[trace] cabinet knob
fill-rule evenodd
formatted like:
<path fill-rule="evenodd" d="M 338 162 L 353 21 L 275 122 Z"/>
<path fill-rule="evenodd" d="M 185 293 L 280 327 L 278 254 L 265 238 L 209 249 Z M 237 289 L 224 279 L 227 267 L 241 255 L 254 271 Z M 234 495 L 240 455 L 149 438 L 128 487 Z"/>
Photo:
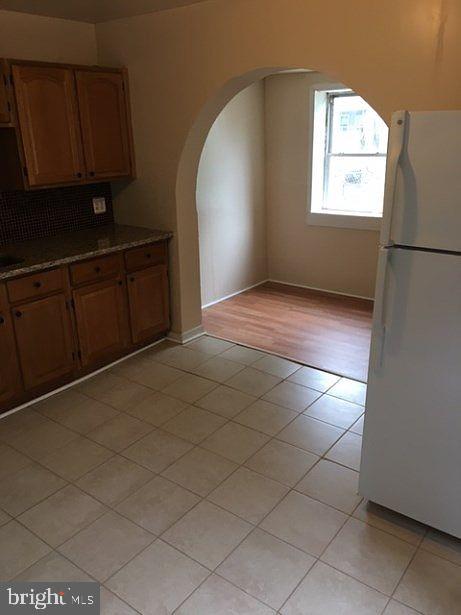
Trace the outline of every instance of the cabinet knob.
<path fill-rule="evenodd" d="M 78 178 L 82 178 L 82 174 L 83 173 L 79 172 L 77 174 L 76 172 L 76 177 Z"/>
<path fill-rule="evenodd" d="M 4 317 L 2 316 L 0 316 L 0 325 L 3 325 L 5 321 Z"/>
<path fill-rule="evenodd" d="M 93 177 L 95 176 L 95 172 L 94 171 L 90 171 L 89 174 L 92 178 Z"/>
<path fill-rule="evenodd" d="M 120 286 L 124 285 L 123 284 L 123 283 L 120 279 L 118 282 L 119 287 Z"/>
<path fill-rule="evenodd" d="M 130 277 L 130 282 L 134 282 L 135 280 L 135 278 L 134 277 Z"/>
<path fill-rule="evenodd" d="M 40 281 L 35 281 L 37 282 L 34 282 L 33 286 L 38 289 L 39 288 L 43 285 L 42 284 Z"/>
<path fill-rule="evenodd" d="M 100 273 L 101 272 L 101 268 L 100 266 L 96 266 L 94 269 L 94 270 L 96 273 Z"/>
<path fill-rule="evenodd" d="M 147 259 L 151 259 L 151 255 L 152 257 L 151 253 L 146 253 L 146 257 Z"/>
<path fill-rule="evenodd" d="M 22 312 L 18 310 L 15 312 L 15 316 L 18 318 L 21 318 L 22 316 Z"/>

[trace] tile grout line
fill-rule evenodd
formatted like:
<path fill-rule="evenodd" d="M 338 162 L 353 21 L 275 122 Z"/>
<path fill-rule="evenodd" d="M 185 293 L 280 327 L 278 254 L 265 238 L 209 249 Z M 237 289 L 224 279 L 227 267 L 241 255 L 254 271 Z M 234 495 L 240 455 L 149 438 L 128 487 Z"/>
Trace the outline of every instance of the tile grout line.
<path fill-rule="evenodd" d="M 295 487 L 288 486 L 275 480 L 268 477 L 250 468 L 247 468 L 244 464 L 254 455 L 251 455 L 247 460 L 242 463 L 237 465 L 235 469 L 219 483 L 205 496 L 201 496 L 201 494 L 197 494 L 194 492 L 186 488 L 186 490 L 201 498 L 206 501 L 210 502 L 221 509 L 227 512 L 231 512 L 225 508 L 218 504 L 216 504 L 210 500 L 208 500 L 209 495 L 219 487 L 235 473 L 241 468 L 243 468 L 255 472 L 263 478 L 271 480 L 284 487 L 288 489 L 288 490 L 276 504 L 274 507 L 266 516 L 268 516 L 289 493 L 291 491 L 292 491 L 306 497 L 310 498 L 334 509 L 344 514 L 348 514 L 343 511 L 321 501 L 314 498 L 309 495 L 303 493 L 296 490 Z M 87 495 L 98 501 L 106 507 L 108 507 L 109 511 L 112 510 L 124 517 L 125 515 L 119 512 L 116 507 L 131 497 L 136 493 L 141 490 L 152 480 L 156 477 L 161 477 L 165 480 L 168 480 L 174 484 L 177 484 L 179 487 L 184 488 L 183 486 L 171 479 L 169 479 L 161 474 L 164 472 L 172 465 L 173 465 L 183 457 L 196 448 L 202 448 L 198 445 L 195 445 L 194 448 L 187 451 L 180 457 L 176 460 L 172 462 L 159 473 L 154 472 L 146 467 L 154 476 L 146 481 L 146 482 L 133 492 L 129 494 L 119 502 L 115 502 L 112 504 L 107 504 L 107 502 L 100 500 L 92 493 L 88 492 L 75 482 L 67 483 L 73 485 Z M 314 465 L 314 466 L 307 471 L 300 480 L 302 480 L 318 463 L 324 457 L 320 457 L 318 461 Z M 246 522 L 257 527 L 257 525 L 253 524 L 246 519 L 234 513 L 231 513 Z M 31 508 L 41 503 L 56 493 L 55 491 L 54 493 L 49 495 L 45 499 L 30 507 Z M 128 517 L 125 517 L 130 521 L 136 524 L 140 528 L 145 530 L 146 528 L 134 522 Z M 254 454 L 256 454 L 271 440 L 262 445 Z M 289 543 L 277 537 L 275 537 L 291 546 L 294 546 Z M 79 478 L 82 478 L 94 470 L 91 470 Z M 122 457 L 123 449 L 118 455 Z M 116 452 L 110 459 L 117 456 Z M 173 523 L 170 527 L 180 520 L 179 519 Z M 263 522 L 265 517 L 259 522 L 259 524 Z M 105 461 L 103 463 L 96 467 L 100 467 L 100 465 L 104 465 Z M 353 512 L 355 512 L 356 508 L 361 504 L 359 503 Z M 225 459 L 227 459 L 219 455 L 217 455 Z M 134 464 L 139 465 L 135 461 Z M 188 510 L 183 516 L 189 512 Z M 128 457 L 127 459 L 132 462 Z M 75 532 L 77 533 L 73 535 L 75 535 L 80 532 Z M 230 420 L 226 422 L 232 422 Z M 128 448 L 132 445 L 130 445 L 126 448 Z M 201 450 L 207 450 L 206 448 Z M 139 467 L 145 467 L 144 465 Z M 348 515 L 352 517 L 352 514 Z M 65 486 L 61 488 L 63 489 L 65 487 Z M 58 491 L 62 490 L 60 488 Z M 199 501 L 197 505 L 200 503 Z M 267 533 L 271 534 L 270 532 Z M 167 433 L 169 432 L 164 432 Z M 334 463 L 336 462 L 331 462 Z M 76 479 L 79 480 L 81 479 Z M 31 509 L 26 509 L 29 510 Z M 27 511 L 22 511 L 25 512 Z M 24 513 L 19 513 L 22 514 Z M 313 554 L 308 554 L 311 555 Z"/>
<path fill-rule="evenodd" d="M 101 511 L 101 515 L 98 516 L 97 519 L 92 520 L 88 525 L 83 528 L 79 529 L 73 536 L 77 535 L 81 531 L 83 531 L 87 527 L 93 523 L 98 519 L 108 512 L 113 511 L 117 514 L 121 515 L 121 516 L 126 518 L 132 523 L 136 525 L 149 533 L 154 537 L 152 541 L 143 549 L 132 558 L 128 561 L 124 563 L 120 569 L 112 574 L 104 583 L 125 566 L 133 559 L 143 551 L 151 546 L 156 540 L 160 540 L 174 549 L 181 553 L 183 553 L 181 550 L 167 542 L 166 540 L 161 537 L 164 534 L 172 527 L 177 523 L 186 515 L 190 512 L 200 504 L 204 502 L 210 502 L 208 498 L 214 490 L 215 490 L 219 487 L 227 480 L 237 471 L 242 468 L 252 471 L 264 478 L 271 480 L 281 485 L 287 489 L 286 493 L 281 497 L 270 511 L 256 524 L 254 524 L 219 505 L 212 502 L 210 503 L 215 506 L 240 519 L 242 519 L 252 527 L 249 532 L 231 552 L 226 556 L 222 562 L 218 564 L 202 582 L 199 586 L 194 589 L 181 604 L 182 604 L 200 588 L 212 574 L 216 574 L 220 577 L 219 573 L 216 573 L 216 569 L 239 547 L 242 543 L 245 540 L 254 533 L 257 528 L 264 532 L 268 531 L 260 527 L 266 517 L 272 513 L 273 511 L 288 494 L 292 491 L 295 493 L 299 493 L 305 496 L 307 495 L 296 490 L 296 486 L 317 466 L 320 461 L 326 458 L 326 455 L 331 449 L 345 434 L 349 432 L 352 433 L 356 433 L 351 431 L 354 425 L 359 421 L 361 417 L 360 417 L 355 421 L 346 429 L 342 427 L 339 429 L 343 430 L 343 434 L 337 439 L 323 455 L 319 456 L 319 458 L 314 465 L 305 472 L 295 485 L 291 486 L 292 485 L 287 485 L 276 480 L 272 478 L 268 477 L 261 473 L 245 466 L 246 463 L 263 448 L 269 443 L 274 440 L 283 442 L 282 440 L 278 440 L 277 435 L 279 435 L 281 431 L 295 420 L 302 414 L 314 403 L 319 400 L 328 393 L 325 391 L 313 402 L 306 407 L 305 409 L 300 412 L 288 423 L 278 431 L 275 435 L 271 435 L 253 428 L 254 427 L 249 427 L 245 425 L 246 428 L 251 429 L 260 433 L 264 433 L 269 439 L 259 448 L 253 453 L 244 461 L 238 463 L 236 468 L 212 489 L 207 495 L 203 496 L 201 494 L 197 494 L 186 487 L 177 483 L 172 479 L 166 477 L 161 474 L 166 471 L 170 466 L 174 464 L 181 459 L 190 452 L 198 448 L 202 450 L 208 450 L 201 447 L 201 444 L 210 436 L 223 427 L 229 423 L 233 422 L 237 424 L 241 424 L 235 420 L 238 415 L 246 409 L 239 412 L 233 417 L 229 418 L 215 412 L 205 409 L 201 408 L 206 411 L 213 413 L 222 418 L 226 419 L 224 423 L 219 427 L 208 435 L 198 443 L 188 441 L 188 440 L 176 435 L 169 432 L 163 428 L 164 425 L 169 419 L 163 423 L 159 426 L 154 426 L 146 421 L 143 421 L 143 419 L 137 419 L 151 427 L 149 432 L 139 437 L 139 439 L 131 443 L 125 448 L 115 452 L 109 449 L 102 445 L 105 450 L 110 450 L 112 454 L 111 457 L 87 472 L 80 477 L 76 479 L 70 480 L 64 479 L 66 484 L 58 489 L 53 493 L 48 496 L 39 502 L 35 503 L 31 508 L 41 503 L 50 497 L 52 497 L 57 493 L 65 488 L 70 485 L 73 485 L 80 489 L 81 489 L 77 484 L 76 486 L 75 481 L 79 480 L 88 474 L 108 461 L 116 456 L 119 456 L 125 458 L 122 453 L 128 448 L 143 438 L 157 430 L 159 430 L 170 435 L 174 435 L 174 437 L 178 437 L 183 440 L 192 444 L 194 446 L 178 458 L 165 467 L 161 472 L 153 472 L 152 470 L 148 469 L 151 473 L 152 477 L 145 481 L 146 482 L 133 492 L 128 495 L 119 502 L 109 505 L 103 502 L 104 506 L 108 508 L 108 510 Z M 123 514 L 116 510 L 115 506 L 117 506 L 131 497 L 136 493 L 144 488 L 147 484 L 156 477 L 160 477 L 174 484 L 178 484 L 180 488 L 184 489 L 190 493 L 194 493 L 194 495 L 200 498 L 198 502 L 190 509 L 186 511 L 183 515 L 176 520 L 158 536 L 152 532 L 132 521 L 129 517 L 125 517 Z M 339 511 L 348 516 L 344 522 L 333 537 L 326 547 L 325 547 L 320 556 L 314 558 L 314 562 L 307 572 L 298 584 L 293 590 L 290 595 L 285 601 L 280 608 L 281 610 L 285 604 L 310 572 L 317 561 L 324 561 L 321 558 L 331 543 L 336 538 L 339 533 L 343 528 L 350 518 L 354 518 L 353 515 L 357 509 L 361 505 L 360 501 L 351 513 L 344 513 L 344 511 Z M 410 561 L 397 582 L 396 587 L 395 587 L 391 596 L 389 599 L 387 605 L 391 600 L 395 592 L 407 570 L 410 565 L 419 551 L 422 550 L 426 551 L 422 546 L 422 544 L 424 537 L 428 532 L 427 528 L 424 534 L 417 545 L 411 545 L 415 547 L 415 550 Z M 201 399 L 220 386 L 227 386 L 226 382 L 218 382 L 218 385 L 214 380 L 208 379 L 216 384 L 215 387 L 206 393 L 201 397 L 200 397 L 195 401 L 188 404 L 192 407 L 197 407 L 199 408 L 201 407 L 196 405 Z M 392 533 L 372 525 L 366 522 L 359 520 L 363 523 L 377 530 L 385 533 L 405 542 L 409 542 L 404 539 L 398 537 Z M 307 553 L 308 555 L 312 555 L 305 551 L 283 540 L 276 536 L 273 537 L 283 542 L 293 548 L 303 553 Z M 283 382 L 287 382 L 290 376 L 286 377 L 288 378 L 283 379 L 273 387 L 267 392 L 255 398 L 255 401 L 260 399 L 270 391 L 277 386 Z M 342 571 L 340 572 L 366 586 L 371 587 L 362 581 Z M 51 549 L 50 553 L 53 552 L 59 553 L 59 555 L 63 555 L 56 549 L 47 544 L 42 538 L 37 535 L 37 537 L 50 547 Z M 105 404 L 111 406 L 109 407 L 114 408 L 121 414 L 125 414 L 131 416 L 126 410 L 120 410 L 109 404 Z M 101 444 L 91 439 L 86 437 L 86 435 L 77 432 L 79 436 L 83 437 L 92 442 L 96 442 L 100 447 Z M 349 469 L 352 471 L 356 472 L 356 470 L 344 465 L 334 461 L 330 462 L 341 466 Z M 31 459 L 31 463 L 36 463 L 42 465 L 40 462 L 33 458 L 30 458 L 26 453 L 25 455 L 29 459 Z M 259 599 L 253 596 L 247 592 L 246 593 L 254 599 L 255 599 L 262 604 L 266 604 Z M 340 510 L 330 504 L 327 504 L 324 502 L 321 503 L 332 508 L 336 510 Z M 230 583 L 241 591 L 244 591 L 236 585 L 229 581 L 230 580 L 224 579 L 229 583 Z M 175 416 L 177 416 L 183 412 L 187 411 L 187 407 L 178 412 Z M 19 524 L 23 525 L 30 531 L 27 527 L 18 520 L 17 517 L 13 517 L 13 519 L 17 520 Z M 189 558 L 193 561 L 197 561 L 186 553 L 183 554 Z M 323 423 L 330 424 L 332 423 L 327 423 L 319 419 L 315 419 L 315 417 L 308 417 L 313 419 L 318 420 Z M 240 373 L 244 369 L 250 366 L 243 365 L 242 369 L 237 373 Z M 211 453 L 215 454 L 224 459 L 228 459 L 217 453 L 213 452 Z M 450 559 L 440 556 L 442 560 L 443 559 L 452 563 Z M 156 389 L 152 389 L 153 392 L 163 392 L 162 390 Z M 87 494 L 97 501 L 99 500 L 91 494 Z M 321 501 L 316 499 L 309 495 L 306 496 L 312 499 L 321 502 Z M 14 450 L 19 450 L 20 453 L 24 455 L 22 451 L 13 447 L 10 447 Z M 131 461 L 140 467 L 146 467 L 137 463 L 130 460 Z M 209 570 L 208 568 L 199 562 L 198 563 L 204 568 Z M 60 425 L 63 426 L 59 421 L 53 421 Z M 75 431 L 65 426 L 65 428 L 71 431 Z M 22 515 L 26 511 L 22 511 L 18 516 Z M 48 420 L 52 421 L 54 420 L 46 416 Z M 299 448 L 301 447 L 294 447 L 304 451 L 305 449 Z M 335 396 L 330 396 L 338 399 L 342 399 Z M 371 588 L 375 591 L 380 591 L 375 588 Z M 287 442 L 290 446 L 294 446 L 293 444 Z M 213 358 L 213 354 L 207 361 Z M 176 610 L 182 605 L 180 605 L 174 609 Z M 266 532 L 270 535 L 273 536 L 270 532 Z M 45 466 L 43 466 L 49 471 L 51 471 Z M 356 435 L 360 437 L 360 434 L 354 434 Z M 178 370 L 183 372 L 186 370 Z M 234 390 L 240 391 L 238 388 Z M 87 493 L 83 489 L 82 492 Z M 254 402 L 247 407 L 250 407 Z M 191 373 L 195 376 L 197 374 Z M 330 567 L 335 568 L 334 565 Z M 32 534 L 36 535 L 33 531 Z M 266 371 L 261 373 L 267 373 Z M 130 380 L 127 377 L 126 380 Z M 304 386 L 303 384 L 298 386 Z M 310 388 L 309 386 L 304 388 Z M 65 446 L 60 448 L 65 448 L 66 444 Z M 329 566 L 331 564 L 325 564 Z M 179 380 L 182 376 L 177 379 Z M 257 371 L 262 371 L 261 369 Z M 139 382 L 135 384 L 140 384 Z M 297 382 L 293 384 L 298 384 Z M 107 420 L 112 420 L 111 418 Z M 10 445 L 4 443 L 8 446 Z M 25 510 L 30 510 L 29 508 Z M 387 607 L 385 605 L 384 609 Z M 19 471 L 24 468 L 21 468 Z M 108 421 L 102 422 L 104 423 Z M 306 452 L 310 452 L 306 450 Z M 58 478 L 62 478 L 61 476 Z M 233 376 L 229 377 L 232 378 Z M 54 472 L 51 473 L 55 474 Z"/>
<path fill-rule="evenodd" d="M 292 419 L 291 421 L 275 434 L 275 436 L 269 436 L 263 432 L 259 432 L 269 437 L 269 440 L 265 443 L 258 449 L 247 459 L 242 463 L 240 463 L 234 471 L 229 475 L 220 483 L 205 496 L 205 498 L 206 498 L 226 480 L 232 476 L 236 471 L 242 467 L 246 469 L 254 472 L 266 479 L 273 480 L 274 480 L 274 479 L 267 477 L 264 475 L 250 468 L 248 468 L 244 465 L 251 457 L 255 455 L 271 441 L 271 439 L 275 439 L 277 440 L 276 436 L 292 422 L 302 414 L 304 413 L 304 411 L 324 396 L 327 392 L 324 392 L 316 391 L 321 393 L 321 395 L 315 400 L 306 406 L 301 412 L 297 412 L 297 416 Z M 123 449 L 119 451 L 115 451 L 111 458 L 107 460 L 101 464 L 96 467 L 100 467 L 102 465 L 107 461 L 118 455 L 123 457 L 127 459 L 132 462 L 134 461 L 130 459 L 123 456 L 123 452 L 127 450 L 131 446 L 137 442 L 138 442 L 147 435 L 149 435 L 149 433 L 153 433 L 153 432 L 155 428 L 154 428 L 147 434 L 142 435 L 144 436 L 140 436 L 140 438 Z M 348 430 L 344 430 L 344 432 L 331 446 L 322 456 L 319 456 L 319 459 L 314 466 L 307 471 L 300 480 L 297 484 L 315 467 L 321 459 L 323 459 L 326 454 L 346 432 Z M 205 439 L 223 427 L 228 423 L 230 422 L 234 422 L 235 417 L 231 417 L 233 418 L 229 419 L 214 431 L 204 438 L 203 440 L 196 444 L 197 443 L 191 443 L 195 445 L 195 447 L 202 448 L 200 445 Z M 174 461 L 165 468 L 163 469 L 161 473 L 153 473 L 156 475 L 160 476 L 172 465 L 178 461 L 194 449 L 190 449 L 190 450 L 185 452 L 181 457 Z M 304 496 L 306 496 L 307 495 L 301 492 L 300 492 L 295 489 L 296 484 L 294 487 L 290 486 L 288 486 L 288 491 L 282 499 L 284 499 L 289 492 L 289 491 L 293 491 L 297 493 L 299 493 Z M 151 482 L 150 481 L 146 481 L 146 483 L 133 493 L 130 494 L 120 502 L 116 503 L 117 506 L 123 501 L 127 499 L 133 495 L 135 493 L 143 488 L 147 482 Z M 84 491 L 80 486 L 75 483 L 71 483 L 74 484 L 78 488 L 88 495 L 94 498 L 94 495 L 88 492 Z M 93 468 L 83 475 L 76 480 L 79 480 L 88 474 L 92 472 L 92 471 L 97 468 Z M 336 508 L 319 500 L 316 500 L 316 498 L 311 498 L 323 504 L 331 507 L 336 509 Z M 167 432 L 167 431 L 162 429 L 162 428 L 164 424 L 162 424 L 162 426 L 155 429 L 159 429 L 165 433 L 169 434 L 171 432 Z M 151 472 L 152 472 L 152 470 L 135 462 L 133 463 L 135 463 L 141 467 L 145 468 Z M 204 396 L 198 398 L 195 403 L 207 395 L 208 395 L 209 391 L 203 395 Z M 126 413 L 126 411 L 115 408 L 115 409 L 119 411 L 119 413 Z M 107 503 L 102 501 L 95 498 L 95 499 L 99 501 L 107 507 Z M 263 395 L 267 393 L 263 393 L 262 395 L 257 398 L 256 397 L 256 401 L 261 399 Z M 281 486 L 287 487 L 286 485 L 275 480 L 276 483 L 283 485 Z M 180 411 L 179 413 L 187 411 L 187 406 L 185 409 Z M 203 497 L 199 494 L 195 494 L 195 492 L 192 492 L 196 495 L 199 495 L 199 497 Z M 116 509 L 111 507 L 111 505 L 108 506 L 115 511 Z M 287 381 L 287 379 L 280 381 L 283 382 Z M 313 454 L 317 454 L 310 451 L 305 451 L 307 452 L 311 452 Z M 222 417 L 220 418 L 226 418 L 221 415 L 218 415 Z M 274 387 L 281 383 L 278 383 L 278 384 L 274 385 L 273 389 Z M 96 398 L 95 397 L 96 401 L 101 401 Z M 88 440 L 95 442 L 89 438 L 86 439 L 90 439 Z M 174 480 L 172 481 L 175 485 L 176 484 Z M 175 437 L 179 437 L 175 434 L 174 433 Z M 223 510 L 227 510 L 228 509 L 222 508 Z M 188 443 L 190 441 L 184 440 Z M 292 446 L 292 444 L 288 443 L 290 446 Z M 228 458 L 222 457 L 226 460 Z M 143 423 L 142 419 L 137 419 L 142 421 Z M 325 421 L 319 421 L 323 423 Z M 268 392 L 272 390 L 271 388 Z M 162 476 L 163 478 L 167 478 L 163 476 Z M 104 402 L 99 402 L 102 403 L 106 403 Z M 204 450 L 208 450 L 206 449 L 201 449 Z M 304 385 L 300 385 L 298 386 L 302 386 Z M 310 387 L 306 387 L 304 388 L 308 388 Z M 111 420 L 113 419 L 109 419 L 107 420 Z M 250 428 L 248 429 L 252 429 L 254 428 Z M 308 496 L 306 497 L 310 497 L 312 496 Z M 277 503 L 280 503 L 281 499 L 280 501 Z M 345 511 L 341 511 L 339 512 L 343 512 Z M 100 446 L 100 443 L 96 443 L 99 444 Z M 182 485 L 178 485 L 181 486 L 182 488 Z M 247 521 L 246 519 L 243 520 Z M 232 375 L 231 378 L 233 377 Z M 110 404 L 105 404 L 108 405 Z M 342 429 L 344 428 L 339 428 Z M 254 430 L 257 431 L 259 430 Z M 110 450 L 112 449 L 107 449 Z M 305 449 L 300 449 L 303 450 Z M 212 453 L 215 454 L 217 453 Z M 217 455 L 220 456 L 222 455 Z M 334 463 L 336 462 L 331 462 Z M 337 464 L 340 465 L 342 464 Z M 346 467 L 348 466 L 343 466 Z M 209 501 L 211 500 L 206 500 Z M 286 543 L 289 544 L 291 543 Z"/>

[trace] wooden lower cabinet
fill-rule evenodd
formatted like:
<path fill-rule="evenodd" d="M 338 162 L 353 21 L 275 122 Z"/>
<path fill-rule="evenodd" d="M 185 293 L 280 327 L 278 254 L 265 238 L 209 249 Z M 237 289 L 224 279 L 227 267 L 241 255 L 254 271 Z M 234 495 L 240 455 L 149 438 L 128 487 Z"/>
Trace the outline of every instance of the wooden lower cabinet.
<path fill-rule="evenodd" d="M 81 363 L 83 367 L 87 367 L 98 364 L 111 357 L 119 355 L 128 344 L 128 325 L 125 294 L 124 289 L 124 282 L 120 279 L 111 279 L 73 290 L 73 296 Z"/>
<path fill-rule="evenodd" d="M 0 413 L 16 405 L 36 397 L 125 355 L 161 337 L 169 329 L 169 297 L 166 242 L 124 251 L 112 255 L 85 260 L 74 264 L 14 278 L 0 284 Z"/>
<path fill-rule="evenodd" d="M 7 84 L 8 81 L 7 76 L 7 70 L 6 63 L 2 60 L 0 60 L 0 124 L 8 125 L 11 121 L 10 112 L 10 107 Z"/>
<path fill-rule="evenodd" d="M 71 374 L 74 369 L 73 342 L 70 315 L 64 294 L 57 294 L 12 308 L 12 315 L 24 385 L 26 391 L 57 380 Z"/>
<path fill-rule="evenodd" d="M 158 265 L 127 275 L 127 282 L 131 325 L 132 343 L 137 344 L 149 339 L 159 333 L 168 329 L 169 325 L 168 278 L 166 265 Z"/>
<path fill-rule="evenodd" d="M 22 384 L 15 344 L 13 327 L 9 310 L 5 309 L 0 309 L 0 407 L 19 397 L 22 390 Z"/>

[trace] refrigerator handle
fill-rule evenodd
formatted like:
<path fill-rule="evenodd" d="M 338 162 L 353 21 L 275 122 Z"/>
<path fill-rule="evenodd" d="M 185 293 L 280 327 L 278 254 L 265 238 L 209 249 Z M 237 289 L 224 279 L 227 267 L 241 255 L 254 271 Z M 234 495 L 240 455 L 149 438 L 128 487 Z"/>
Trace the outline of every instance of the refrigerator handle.
<path fill-rule="evenodd" d="M 370 367 L 379 370 L 382 366 L 382 362 L 386 330 L 385 317 L 385 303 L 386 283 L 388 262 L 390 253 L 390 248 L 382 247 L 379 251 L 375 296 L 373 320 L 372 340 L 370 360 Z"/>
<path fill-rule="evenodd" d="M 391 126 L 389 133 L 389 144 L 388 148 L 383 207 L 383 216 L 381 228 L 380 244 L 384 246 L 391 245 L 391 228 L 398 169 L 400 160 L 404 145 L 405 127 L 408 113 L 405 111 L 398 111 L 392 114 Z"/>

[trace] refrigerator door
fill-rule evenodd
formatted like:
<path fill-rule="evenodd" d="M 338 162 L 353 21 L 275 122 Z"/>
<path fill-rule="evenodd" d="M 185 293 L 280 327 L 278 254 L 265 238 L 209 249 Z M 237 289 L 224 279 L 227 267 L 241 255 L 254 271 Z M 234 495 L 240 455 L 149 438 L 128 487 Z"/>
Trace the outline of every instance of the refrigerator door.
<path fill-rule="evenodd" d="M 390 131 L 388 165 L 381 243 L 448 251 L 461 252 L 461 111 L 435 111 L 431 112 L 398 112 L 393 115 Z M 393 149 L 401 150 L 399 156 L 391 155 Z"/>
<path fill-rule="evenodd" d="M 375 313 L 363 440 L 360 491 L 367 498 L 400 513 L 461 538 L 461 256 L 396 248 L 381 249 L 380 266 Z"/>

